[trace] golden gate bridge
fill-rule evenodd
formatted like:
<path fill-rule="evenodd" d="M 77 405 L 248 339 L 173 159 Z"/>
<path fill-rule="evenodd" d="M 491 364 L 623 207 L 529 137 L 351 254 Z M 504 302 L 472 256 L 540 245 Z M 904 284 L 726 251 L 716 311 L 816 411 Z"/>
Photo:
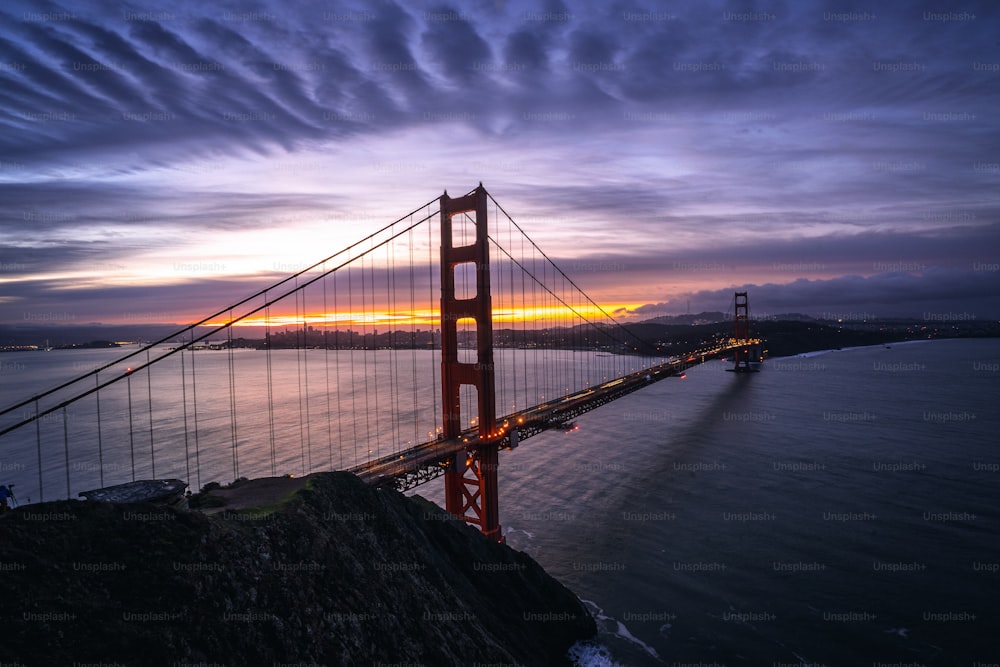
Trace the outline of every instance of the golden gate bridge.
<path fill-rule="evenodd" d="M 577 416 L 703 362 L 732 355 L 734 372 L 756 371 L 760 341 L 751 336 L 747 293 L 735 293 L 733 329 L 685 350 L 639 338 L 579 288 L 481 185 L 462 197 L 440 196 L 340 251 L 202 319 L 0 411 L 0 460 L 9 461 L 21 495 L 45 500 L 55 486 L 69 499 L 76 492 L 143 479 L 183 478 L 201 488 L 203 480 L 349 470 L 371 484 L 404 490 L 444 475 L 446 509 L 494 539 L 501 539 L 497 486 L 499 454 L 544 431 L 566 427 Z"/>

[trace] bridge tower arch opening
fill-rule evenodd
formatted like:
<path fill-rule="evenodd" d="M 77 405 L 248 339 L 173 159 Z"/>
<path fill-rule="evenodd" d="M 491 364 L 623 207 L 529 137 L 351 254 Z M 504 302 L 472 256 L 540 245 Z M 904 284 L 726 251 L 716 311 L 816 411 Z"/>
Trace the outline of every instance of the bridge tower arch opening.
<path fill-rule="evenodd" d="M 496 399 L 494 366 L 487 205 L 487 192 L 481 183 L 471 194 L 453 199 L 445 192 L 440 199 L 441 251 L 441 362 L 443 437 L 447 439 L 469 438 L 468 446 L 454 455 L 445 469 L 445 496 L 447 511 L 479 528 L 483 534 L 498 541 L 503 541 L 499 518 L 497 473 L 499 440 L 496 436 Z M 461 389 L 464 384 L 475 387 L 478 429 L 473 437 L 463 436 Z M 459 360 L 458 327 L 460 320 L 475 321 L 475 362 Z M 469 286 L 456 296 L 456 276 L 471 276 L 474 270 L 475 291 Z M 473 235 L 464 233 L 470 220 L 474 222 L 475 233 L 473 241 L 456 247 L 455 242 L 468 242 Z M 458 223 L 464 230 L 453 235 L 453 217 L 462 215 Z"/>

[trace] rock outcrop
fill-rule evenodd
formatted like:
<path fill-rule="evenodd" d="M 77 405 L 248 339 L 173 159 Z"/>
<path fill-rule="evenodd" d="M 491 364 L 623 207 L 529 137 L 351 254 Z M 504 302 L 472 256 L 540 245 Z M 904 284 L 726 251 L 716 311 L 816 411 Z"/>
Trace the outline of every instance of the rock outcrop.
<path fill-rule="evenodd" d="M 0 517 L 0 653 L 6 663 L 69 665 L 74 663 L 275 665 L 280 664 L 353 665 L 377 664 L 430 665 L 498 664 L 547 665 L 565 663 L 568 646 L 597 632 L 594 622 L 578 599 L 525 554 L 490 541 L 425 500 L 368 487 L 347 472 L 312 475 L 307 486 L 271 507 L 207 514 L 140 504 L 65 501 L 22 507 Z"/>

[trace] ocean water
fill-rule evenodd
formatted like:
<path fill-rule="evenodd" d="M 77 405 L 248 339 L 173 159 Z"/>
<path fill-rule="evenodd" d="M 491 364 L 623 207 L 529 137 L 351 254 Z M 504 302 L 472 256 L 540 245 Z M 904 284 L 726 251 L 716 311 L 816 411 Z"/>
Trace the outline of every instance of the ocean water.
<path fill-rule="evenodd" d="M 689 370 L 685 379 L 669 379 L 578 418 L 579 432 L 542 434 L 500 457 L 501 519 L 509 546 L 529 553 L 588 604 L 601 628 L 597 642 L 574 647 L 580 665 L 965 665 L 997 663 L 1000 651 L 995 638 L 1000 622 L 1000 428 L 1000 340 L 937 340 L 770 359 L 759 374 L 734 375 L 718 361 Z"/>
<path fill-rule="evenodd" d="M 993 635 L 1000 624 L 995 592 L 1000 589 L 1000 438 L 1000 340 L 938 340 L 769 359 L 761 373 L 743 376 L 725 372 L 726 364 L 716 361 L 689 370 L 685 379 L 669 378 L 580 417 L 575 433 L 545 432 L 500 457 L 500 511 L 507 544 L 530 554 L 589 605 L 601 629 L 596 641 L 573 648 L 578 665 L 964 665 L 1000 663 Z M 416 382 L 436 373 L 435 353 L 401 353 L 390 370 L 377 362 L 387 354 L 288 350 L 273 353 L 276 447 L 271 451 L 263 353 L 237 350 L 239 472 L 251 476 L 305 472 L 362 459 L 390 440 L 357 443 L 353 436 L 382 420 L 392 432 L 390 449 L 432 431 L 437 409 Z M 174 476 L 196 483 L 233 478 L 226 352 L 204 352 L 197 355 L 199 397 L 216 396 L 199 414 L 201 480 L 186 466 L 192 426 L 190 367 L 155 370 L 152 418 L 139 408 L 148 403 L 148 380 L 137 376 L 132 390 L 137 412 L 130 428 L 121 392 L 102 398 L 104 463 L 98 465 L 88 404 L 69 409 L 67 418 L 41 422 L 43 476 L 49 498 L 80 489 L 131 479 L 132 448 L 138 477 L 150 476 L 153 454 L 159 477 Z M 121 355 L 118 349 L 4 354 L 0 360 L 0 404 L 6 404 Z M 0 438 L 0 483 L 16 482 L 19 501 L 37 494 L 37 441 L 31 434 Z M 563 366 L 581 368 L 575 378 L 545 378 L 547 395 L 595 371 L 599 380 L 614 369 L 594 367 L 585 354 L 545 351 Z M 413 404 L 379 398 L 377 415 L 357 408 L 375 404 L 357 380 L 366 377 L 370 394 L 390 384 L 403 385 Z M 303 377 L 300 362 L 307 355 L 332 370 Z M 411 491 L 442 503 L 440 479 Z M 531 399 L 508 385 L 501 394 L 516 403 Z M 322 390 L 328 381 L 339 393 L 328 402 Z M 518 359 L 522 379 L 537 367 Z M 307 411 L 313 424 L 304 430 L 300 417 Z M 313 390 L 302 402 L 303 378 Z"/>
<path fill-rule="evenodd" d="M 127 358 L 138 346 L 118 348 L 20 352 L 0 354 L 0 408 L 8 407 L 110 363 L 110 367 L 77 384 L 0 416 L 0 430 L 42 413 L 34 422 L 0 437 L 0 483 L 15 484 L 20 501 L 76 497 L 79 491 L 140 479 L 177 477 L 197 490 L 209 482 L 347 468 L 434 439 L 441 422 L 440 387 L 440 352 L 432 350 L 275 350 L 268 352 L 248 349 L 190 351 L 167 356 L 147 371 L 141 365 L 170 351 L 167 345 Z M 507 414 L 612 379 L 658 361 L 642 357 L 561 350 L 497 350 L 497 414 Z M 125 378 L 54 412 L 46 409 L 112 378 Z M 463 387 L 461 422 L 471 426 L 476 404 L 473 388 Z M 459 358 L 474 363 L 474 350 L 461 349 Z"/>

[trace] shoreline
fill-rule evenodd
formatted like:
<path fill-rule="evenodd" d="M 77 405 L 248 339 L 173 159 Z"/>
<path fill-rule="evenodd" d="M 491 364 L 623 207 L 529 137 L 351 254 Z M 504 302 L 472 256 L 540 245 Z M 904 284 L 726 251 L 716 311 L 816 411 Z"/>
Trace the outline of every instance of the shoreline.
<path fill-rule="evenodd" d="M 876 343 L 865 345 L 850 346 L 839 348 L 826 348 L 802 352 L 791 355 L 768 357 L 763 363 L 772 360 L 778 360 L 802 358 L 808 358 L 834 352 L 842 352 L 891 346 L 896 346 L 927 343 L 942 340 L 968 340 L 968 338 L 929 338 L 925 339 L 906 339 L 898 341 L 892 341 L 884 343 Z"/>
<path fill-rule="evenodd" d="M 889 347 L 930 343 L 941 341 L 961 341 L 994 339 L 999 337 L 943 337 L 937 338 L 906 339 L 897 341 L 888 341 L 884 343 L 875 343 L 866 345 L 848 346 L 840 348 L 826 348 L 802 352 L 790 355 L 776 356 L 767 357 L 764 361 L 765 366 L 768 361 L 804 358 L 809 358 L 830 353 Z"/>

